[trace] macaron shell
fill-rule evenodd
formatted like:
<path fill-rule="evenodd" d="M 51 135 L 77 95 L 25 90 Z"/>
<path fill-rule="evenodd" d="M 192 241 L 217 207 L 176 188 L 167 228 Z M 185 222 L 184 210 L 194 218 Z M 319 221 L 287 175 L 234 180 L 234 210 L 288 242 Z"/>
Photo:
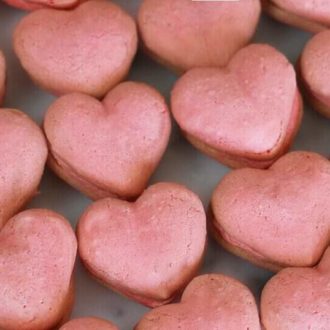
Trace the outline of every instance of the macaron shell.
<path fill-rule="evenodd" d="M 148 188 L 134 204 L 110 198 L 98 201 L 91 205 L 84 213 L 79 221 L 78 228 L 79 254 L 85 265 L 92 275 L 109 287 L 141 303 L 151 307 L 158 306 L 168 302 L 192 279 L 200 265 L 204 254 L 206 241 L 206 224 L 205 213 L 201 202 L 197 196 L 182 186 L 169 183 L 159 183 Z"/>
<path fill-rule="evenodd" d="M 261 302 L 261 309 L 262 323 L 267 330 L 275 330 L 280 329 L 287 330 L 328 329 L 330 322 L 330 292 L 329 288 L 330 266 L 330 248 L 328 248 L 319 265 L 314 268 L 289 268 L 285 269 L 272 278 L 266 285 L 262 293 Z"/>
<path fill-rule="evenodd" d="M 71 8 L 79 4 L 80 0 L 3 0 L 4 2 L 13 7 L 21 9 L 30 11 L 31 10 L 35 10 L 44 8 L 67 9 Z"/>
<path fill-rule="evenodd" d="M 259 0 L 246 0 L 233 3 L 207 2 L 195 2 L 188 0 L 143 0 L 138 15 L 138 23 L 141 37 L 146 51 L 162 63 L 178 71 L 185 71 L 193 67 L 202 66 L 224 66 L 238 49 L 246 45 L 253 35 L 260 17 L 261 8 Z"/>
<path fill-rule="evenodd" d="M 160 307 L 153 310 L 145 315 L 135 328 L 135 330 L 166 330 L 170 329 L 213 330 L 218 330 L 222 329 L 231 330 L 241 329 L 258 330 L 260 329 L 259 319 L 257 307 L 253 296 L 249 289 L 239 282 L 229 277 L 222 275 L 209 274 L 196 277 L 188 286 L 184 292 L 180 303 Z"/>
<path fill-rule="evenodd" d="M 2 104 L 5 92 L 6 74 L 6 65 L 4 56 L 2 52 L 0 50 L 0 105 L 1 107 L 1 103 Z"/>
<path fill-rule="evenodd" d="M 268 167 L 288 149 L 299 127 L 302 115 L 302 104 L 296 82 L 294 68 L 283 55 L 270 46 L 254 44 L 239 51 L 233 58 L 226 68 L 198 68 L 188 71 L 176 84 L 172 92 L 171 102 L 173 114 L 180 127 L 189 140 L 199 149 L 219 161 L 234 167 Z M 239 122 L 241 127 L 236 129 Z"/>
<path fill-rule="evenodd" d="M 44 128 L 49 145 L 51 154 L 50 164 L 57 174 L 81 191 L 94 199 L 98 199 L 114 195 L 124 198 L 130 198 L 138 196 L 144 189 L 150 176 L 158 164 L 167 146 L 171 128 L 169 112 L 163 97 L 154 89 L 144 84 L 132 82 L 125 82 L 110 91 L 102 102 L 84 94 L 73 94 L 64 96 L 55 101 L 48 110 L 45 117 Z"/>
<path fill-rule="evenodd" d="M 239 255 L 259 265 L 275 270 L 290 266 L 312 266 L 317 263 L 330 241 L 329 231 L 330 225 L 329 219 L 330 209 L 329 205 L 330 181 L 330 165 L 328 160 L 314 153 L 302 152 L 292 152 L 282 157 L 268 170 L 244 169 L 233 171 L 223 178 L 213 194 L 211 205 L 213 215 L 212 226 L 220 243 L 225 242 L 224 246 L 234 253 Z"/>
<path fill-rule="evenodd" d="M 1 191 L 0 202 L 0 230 L 6 221 L 23 207 L 36 193 L 43 173 L 47 155 L 47 147 L 45 139 L 40 128 L 26 115 L 18 110 L 8 109 L 0 109 L 0 179 L 0 187 Z"/>
<path fill-rule="evenodd" d="M 105 320 L 98 318 L 90 317 L 86 317 L 84 318 L 74 319 L 68 322 L 62 326 L 59 330 L 119 330 L 116 326 L 109 322 Z"/>
<path fill-rule="evenodd" d="M 59 215 L 51 211 L 38 209 L 22 212 L 9 220 L 0 233 L 0 263 L 2 271 L 0 273 L 0 290 L 2 299 L 0 301 L 0 328 L 8 330 L 35 330 L 50 329 L 58 325 L 67 313 L 68 305 L 71 301 L 72 289 L 72 273 L 76 255 L 77 243 L 72 229 L 67 221 Z"/>
<path fill-rule="evenodd" d="M 134 20 L 118 6 L 108 1 L 87 1 L 73 10 L 65 11 L 50 9 L 44 9 L 35 11 L 24 17 L 17 26 L 14 33 L 14 49 L 23 67 L 35 82 L 43 88 L 57 95 L 75 92 L 81 92 L 97 97 L 101 97 L 111 88 L 125 78 L 137 49 L 137 34 Z"/>

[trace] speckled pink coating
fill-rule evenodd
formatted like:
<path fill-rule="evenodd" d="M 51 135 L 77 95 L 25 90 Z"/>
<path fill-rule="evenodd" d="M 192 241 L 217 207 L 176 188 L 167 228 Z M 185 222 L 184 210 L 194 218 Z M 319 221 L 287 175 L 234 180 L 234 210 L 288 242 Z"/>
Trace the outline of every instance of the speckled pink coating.
<path fill-rule="evenodd" d="M 46 114 L 44 124 L 44 128 L 53 160 L 50 163 L 53 169 L 64 179 L 94 199 L 115 195 L 125 198 L 137 197 L 144 189 L 150 176 L 158 164 L 168 144 L 171 126 L 169 112 L 162 96 L 153 88 L 141 83 L 131 82 L 124 82 L 110 91 L 102 102 L 84 94 L 72 94 L 61 97 L 51 105 Z"/>
<path fill-rule="evenodd" d="M 43 88 L 52 92 L 57 95 L 73 92 L 81 92 L 99 97 L 103 96 L 107 91 L 121 81 L 127 74 L 136 51 L 137 45 L 137 34 L 134 20 L 118 6 L 110 2 L 101 0 L 87 1 L 71 11 L 64 11 L 52 9 L 43 9 L 32 12 L 23 18 L 16 28 L 14 34 L 14 49 L 22 65 L 36 83 Z"/>
<path fill-rule="evenodd" d="M 184 133 L 193 139 L 192 143 L 204 152 L 211 154 L 213 153 L 198 145 L 198 141 L 215 153 L 224 154 L 236 159 L 239 164 L 234 167 L 246 166 L 246 159 L 252 162 L 251 166 L 260 167 L 259 163 L 268 162 L 268 166 L 286 151 L 291 142 L 300 123 L 302 107 L 297 100 L 299 96 L 294 68 L 283 55 L 269 45 L 254 44 L 244 48 L 237 53 L 226 68 L 198 68 L 188 71 L 176 84 L 172 92 L 171 102 L 173 115 Z M 216 154 L 214 157 L 221 161 L 224 159 Z"/>
<path fill-rule="evenodd" d="M 23 212 L 10 219 L 0 233 L 0 318 L 0 328 L 8 330 L 39 330 L 50 329 L 56 326 L 67 312 L 67 302 L 71 287 L 71 280 L 76 254 L 77 245 L 74 233 L 68 222 L 61 216 L 51 211 L 43 209 L 36 209 Z"/>
<path fill-rule="evenodd" d="M 36 193 L 43 173 L 47 155 L 47 148 L 45 139 L 40 128 L 26 115 L 18 110 L 8 109 L 0 109 L 0 192 L 0 230 L 6 221 L 23 207 Z"/>
<path fill-rule="evenodd" d="M 268 170 L 244 169 L 233 171 L 222 179 L 213 194 L 211 205 L 213 213 L 213 225 L 215 230 L 230 250 L 258 264 L 275 270 L 290 266 L 312 266 L 316 264 L 330 242 L 330 161 L 317 154 L 306 152 L 292 152 L 282 157 Z"/>
<path fill-rule="evenodd" d="M 119 330 L 117 327 L 108 321 L 98 318 L 91 317 L 87 317 L 85 318 L 73 319 L 62 326 L 59 330 Z"/>
<path fill-rule="evenodd" d="M 184 71 L 197 66 L 221 66 L 226 65 L 232 55 L 247 43 L 254 34 L 260 16 L 261 8 L 259 0 L 247 0 L 236 2 L 194 2 L 190 0 L 143 0 L 138 15 L 138 23 L 141 36 L 146 50 L 160 61 L 180 71 Z"/>
<path fill-rule="evenodd" d="M 6 65 L 4 56 L 2 52 L 0 50 L 0 105 L 1 107 L 1 103 L 2 104 L 5 92 L 6 74 Z"/>
<path fill-rule="evenodd" d="M 9 5 L 20 9 L 27 10 L 34 10 L 44 8 L 68 9 L 77 5 L 81 2 L 83 1 L 79 0 L 2 0 L 5 2 Z"/>
<path fill-rule="evenodd" d="M 262 293 L 261 306 L 262 322 L 267 330 L 325 330 L 329 329 L 330 321 L 330 248 L 328 248 L 319 265 L 314 268 L 289 268 L 285 269 L 271 279 L 266 285 Z"/>
<path fill-rule="evenodd" d="M 241 329 L 260 330 L 259 317 L 257 308 L 254 297 L 247 287 L 233 278 L 218 274 L 210 274 L 197 277 L 188 285 L 184 292 L 180 303 L 159 307 L 146 314 L 135 328 L 135 330 L 174 330 L 178 329 L 187 330 L 236 330 Z"/>
<path fill-rule="evenodd" d="M 88 270 L 98 279 L 106 285 L 123 294 L 143 304 L 153 307 L 169 302 L 194 276 L 201 263 L 206 243 L 206 218 L 202 203 L 196 195 L 184 187 L 173 183 L 158 183 L 148 188 L 135 203 L 131 203 L 110 198 L 97 201 L 86 210 L 79 221 L 77 230 L 80 256 Z"/>

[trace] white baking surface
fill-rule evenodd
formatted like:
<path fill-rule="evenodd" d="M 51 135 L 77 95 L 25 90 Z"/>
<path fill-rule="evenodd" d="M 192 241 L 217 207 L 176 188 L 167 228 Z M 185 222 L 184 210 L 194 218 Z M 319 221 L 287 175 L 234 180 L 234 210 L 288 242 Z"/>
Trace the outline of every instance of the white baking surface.
<path fill-rule="evenodd" d="M 203 155 L 188 144 L 180 134 L 176 126 L 174 126 L 171 141 L 167 151 L 158 169 L 152 178 L 151 182 L 166 181 L 172 181 L 184 184 L 198 194 L 207 208 L 212 191 L 220 179 L 229 169 Z M 26 13 L 0 3 L 0 47 L 4 52 L 7 60 L 8 72 L 8 86 L 4 107 L 16 108 L 26 112 L 40 124 L 47 108 L 54 99 L 54 97 L 36 87 L 22 69 L 12 50 L 11 38 L 14 27 L 17 23 Z M 117 294 L 97 283 L 88 274 L 77 260 L 76 275 L 76 301 L 71 317 L 92 316 L 103 317 L 114 322 L 123 330 L 131 330 L 139 319 L 148 309 Z M 27 207 L 49 208 L 66 216 L 74 226 L 86 206 L 90 204 L 90 200 L 63 182 L 50 172 L 46 170 L 40 189 L 40 193 Z M 230 275 L 246 283 L 259 299 L 260 291 L 267 280 L 272 274 L 238 258 L 226 252 L 210 238 L 207 255 L 201 273 L 218 272 Z M 254 41 L 270 43 L 285 54 L 294 64 L 311 34 L 278 23 L 263 16 Z M 328 157 L 329 153 L 330 131 L 330 122 L 305 106 L 305 112 L 302 126 L 294 144 L 294 149 L 309 150 L 319 152 Z M 138 54 L 128 79 L 146 82 L 154 86 L 168 99 L 172 87 L 176 77 L 173 73 L 157 64 L 143 54 Z M 128 0 L 115 0 L 131 13 L 135 14 L 140 1 Z"/>

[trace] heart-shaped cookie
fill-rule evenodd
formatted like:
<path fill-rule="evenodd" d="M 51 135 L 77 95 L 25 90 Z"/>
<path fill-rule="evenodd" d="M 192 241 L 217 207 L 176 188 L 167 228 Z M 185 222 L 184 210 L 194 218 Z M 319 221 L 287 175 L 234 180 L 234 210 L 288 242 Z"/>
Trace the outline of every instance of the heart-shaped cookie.
<path fill-rule="evenodd" d="M 215 234 L 221 244 L 234 253 L 246 258 L 255 263 L 274 270 L 290 266 L 314 266 L 318 261 L 330 242 L 330 162 L 321 156 L 313 153 L 305 152 L 293 152 L 281 157 L 269 170 L 247 169 L 234 170 L 223 178 L 213 194 L 211 205 L 213 215 L 212 226 Z"/>
<path fill-rule="evenodd" d="M 81 92 L 100 97 L 124 78 L 128 72 L 137 48 L 137 34 L 134 20 L 118 6 L 110 2 L 102 0 L 98 1 L 87 1 L 71 11 L 64 11 L 53 9 L 45 9 L 34 11 L 23 18 L 16 28 L 14 34 L 14 49 L 23 67 L 37 84 L 57 95 L 73 92 Z"/>
<path fill-rule="evenodd" d="M 44 8 L 69 9 L 77 5 L 82 1 L 80 0 L 3 0 L 4 2 L 13 7 L 25 10 L 34 10 Z"/>
<path fill-rule="evenodd" d="M 116 326 L 109 322 L 105 320 L 98 318 L 91 317 L 87 317 L 85 318 L 73 319 L 62 326 L 59 330 L 119 330 Z"/>
<path fill-rule="evenodd" d="M 261 310 L 262 322 L 266 330 L 288 329 L 289 330 L 325 330 L 329 329 L 330 323 L 330 248 L 328 248 L 320 263 L 314 268 L 288 268 L 283 270 L 272 278 L 266 285 L 262 293 L 261 302 Z"/>
<path fill-rule="evenodd" d="M 255 300 L 252 294 L 246 286 L 234 279 L 220 274 L 210 274 L 197 277 L 188 285 L 184 292 L 180 303 L 159 307 L 146 314 L 135 328 L 135 330 L 174 330 L 178 329 L 191 330 L 236 330 L 241 329 L 260 330 L 259 316 Z"/>
<path fill-rule="evenodd" d="M 298 129 L 301 120 L 302 110 L 302 104 L 297 87 L 294 68 L 283 55 L 270 46 L 254 44 L 242 49 L 235 55 L 226 68 L 198 68 L 188 71 L 176 84 L 172 92 L 171 102 L 173 115 L 186 137 L 195 147 L 219 161 L 232 167 L 241 167 L 245 166 L 262 168 L 270 165 L 288 149 Z"/>
<path fill-rule="evenodd" d="M 124 295 L 148 306 L 153 307 L 170 302 L 176 295 L 193 277 L 201 264 L 204 253 L 206 241 L 206 225 L 205 214 L 202 203 L 196 195 L 184 187 L 173 183 L 159 183 L 148 188 L 135 203 L 131 203 L 111 198 L 100 200 L 91 205 L 84 213 L 79 221 L 77 233 L 78 237 L 80 257 L 91 274 L 103 283 Z"/>
<path fill-rule="evenodd" d="M 0 50 L 0 105 L 2 104 L 5 92 L 6 74 L 6 65 L 4 56 L 2 52 Z"/>
<path fill-rule="evenodd" d="M 0 109 L 0 189 L 1 193 L 0 198 L 0 230 L 6 221 L 24 206 L 36 193 L 43 173 L 47 155 L 47 147 L 45 139 L 40 128 L 26 115 L 19 111 L 11 109 Z"/>
<path fill-rule="evenodd" d="M 264 10 L 272 17 L 284 23 L 298 27 L 311 32 L 318 32 L 322 30 L 330 28 L 330 2 L 326 0 L 262 0 Z"/>
<path fill-rule="evenodd" d="M 248 43 L 255 31 L 259 18 L 261 9 L 260 0 L 248 0 L 233 2 L 215 2 L 183 0 L 143 0 L 138 15 L 138 23 L 140 32 L 146 51 L 152 55 L 159 61 L 179 71 L 185 71 L 193 67 L 206 66 L 225 66 L 233 54 Z"/>
<path fill-rule="evenodd" d="M 73 290 L 72 273 L 76 256 L 77 244 L 74 233 L 69 223 L 61 216 L 51 211 L 42 209 L 36 209 L 23 212 L 10 219 L 0 233 L 0 328 L 7 330 L 38 330 L 51 329 L 60 324 L 64 317 L 69 314 L 73 300 Z"/>
<path fill-rule="evenodd" d="M 305 95 L 308 100 L 315 110 L 316 110 L 330 119 L 330 87 L 329 83 L 330 67 L 330 30 L 325 31 L 321 32 L 312 38 L 307 44 L 303 52 L 299 62 L 299 71 L 301 80 L 306 92 Z"/>
<path fill-rule="evenodd" d="M 58 175 L 78 189 L 92 198 L 97 199 L 114 195 L 124 198 L 130 198 L 138 196 L 144 189 L 150 176 L 158 164 L 167 146 L 170 133 L 170 118 L 168 109 L 162 96 L 153 88 L 141 83 L 126 82 L 119 85 L 109 92 L 102 103 L 92 97 L 82 94 L 71 94 L 61 97 L 51 105 L 45 116 L 44 127 L 51 154 L 50 165 Z"/>

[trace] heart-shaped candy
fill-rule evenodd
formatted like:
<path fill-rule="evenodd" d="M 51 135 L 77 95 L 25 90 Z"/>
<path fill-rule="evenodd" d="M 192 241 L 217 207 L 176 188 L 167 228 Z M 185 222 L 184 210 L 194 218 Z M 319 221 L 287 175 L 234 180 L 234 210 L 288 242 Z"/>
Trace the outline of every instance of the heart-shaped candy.
<path fill-rule="evenodd" d="M 259 316 L 255 300 L 252 294 L 246 286 L 234 279 L 220 274 L 210 274 L 197 277 L 187 286 L 184 292 L 180 303 L 163 306 L 157 308 L 146 314 L 135 328 L 135 330 L 174 330 L 179 329 L 188 330 L 236 330 L 241 329 L 260 330 Z"/>
<path fill-rule="evenodd" d="M 45 116 L 44 127 L 48 141 L 51 155 L 50 164 L 57 174 L 81 191 L 95 199 L 115 195 L 124 198 L 130 198 L 138 196 L 144 189 L 150 176 L 158 164 L 167 146 L 170 133 L 170 118 L 168 109 L 162 96 L 154 89 L 144 84 L 132 82 L 126 82 L 119 85 L 109 92 L 102 103 L 92 97 L 82 94 L 71 94 L 61 97 L 50 107 Z"/>
<path fill-rule="evenodd" d="M 0 189 L 1 193 L 0 198 L 0 230 L 6 221 L 24 206 L 36 193 L 43 173 L 47 155 L 47 147 L 45 139 L 40 128 L 26 115 L 19 111 L 11 109 L 0 109 Z"/>
<path fill-rule="evenodd" d="M 214 231 L 220 243 L 234 253 L 244 257 L 259 265 L 275 270 L 290 266 L 313 266 L 318 262 L 330 242 L 330 162 L 321 156 L 313 153 L 305 152 L 293 152 L 281 157 L 269 170 L 247 169 L 235 170 L 224 177 L 214 192 L 211 204 L 213 215 L 212 223 Z"/>
<path fill-rule="evenodd" d="M 5 92 L 6 74 L 6 65 L 4 56 L 2 52 L 0 50 L 0 105 L 2 104 Z"/>
<path fill-rule="evenodd" d="M 326 0 L 262 0 L 264 10 L 272 17 L 284 23 L 304 29 L 311 32 L 318 32 L 322 30 L 330 28 L 330 2 Z"/>
<path fill-rule="evenodd" d="M 66 9 L 71 8 L 77 5 L 82 1 L 80 0 L 3 0 L 4 2 L 13 7 L 25 10 L 35 10 L 43 8 L 47 8 Z"/>
<path fill-rule="evenodd" d="M 76 255 L 77 245 L 74 233 L 70 225 L 63 217 L 49 210 L 36 209 L 22 212 L 9 220 L 0 233 L 0 328 L 7 330 L 38 330 L 51 329 L 60 324 L 62 320 L 70 311 L 73 299 L 72 273 Z"/>
<path fill-rule="evenodd" d="M 270 46 L 254 44 L 239 51 L 233 58 L 226 68 L 198 68 L 188 71 L 176 84 L 173 90 L 171 99 L 173 115 L 189 141 L 197 148 L 221 162 L 234 167 L 268 167 L 289 148 L 299 126 L 302 113 L 302 105 L 297 87 L 294 68 L 283 55 Z"/>
<path fill-rule="evenodd" d="M 262 322 L 266 330 L 276 330 L 280 329 L 295 330 L 324 330 L 329 329 L 330 323 L 330 248 L 328 248 L 320 263 L 314 268 L 288 268 L 283 270 L 272 278 L 266 285 L 262 293 L 261 304 L 261 310 Z"/>
<path fill-rule="evenodd" d="M 325 31 L 321 32 L 312 38 L 307 44 L 303 52 L 299 62 L 300 76 L 306 92 L 305 96 L 314 108 L 316 110 L 330 119 L 330 87 L 329 83 L 330 67 L 330 30 Z"/>
<path fill-rule="evenodd" d="M 109 322 L 105 320 L 97 318 L 91 317 L 87 317 L 85 318 L 73 319 L 62 326 L 59 330 L 119 330 L 116 326 Z"/>
<path fill-rule="evenodd" d="M 138 15 L 138 23 L 141 36 L 146 50 L 161 62 L 179 71 L 185 71 L 193 67 L 206 66 L 225 66 L 233 54 L 248 43 L 255 31 L 259 19 L 261 8 L 259 0 L 247 0 L 229 3 L 221 2 L 200 2 L 188 0 L 143 0 Z"/>
<path fill-rule="evenodd" d="M 44 9 L 35 11 L 24 17 L 15 29 L 14 38 L 14 49 L 22 65 L 36 83 L 42 87 L 56 94 L 64 94 L 72 92 L 81 92 L 100 97 L 124 78 L 128 72 L 137 48 L 137 35 L 134 20 L 118 6 L 108 1 L 87 1 L 71 11 L 64 11 L 52 9 Z"/>
<path fill-rule="evenodd" d="M 78 237 L 80 257 L 91 274 L 107 286 L 135 300 L 148 306 L 154 307 L 171 301 L 176 295 L 193 277 L 201 264 L 204 253 L 206 241 L 206 223 L 205 214 L 202 203 L 196 195 L 182 186 L 172 183 L 160 183 L 149 187 L 135 203 L 131 203 L 111 198 L 100 200 L 91 205 L 84 213 L 79 221 L 77 233 Z"/>

